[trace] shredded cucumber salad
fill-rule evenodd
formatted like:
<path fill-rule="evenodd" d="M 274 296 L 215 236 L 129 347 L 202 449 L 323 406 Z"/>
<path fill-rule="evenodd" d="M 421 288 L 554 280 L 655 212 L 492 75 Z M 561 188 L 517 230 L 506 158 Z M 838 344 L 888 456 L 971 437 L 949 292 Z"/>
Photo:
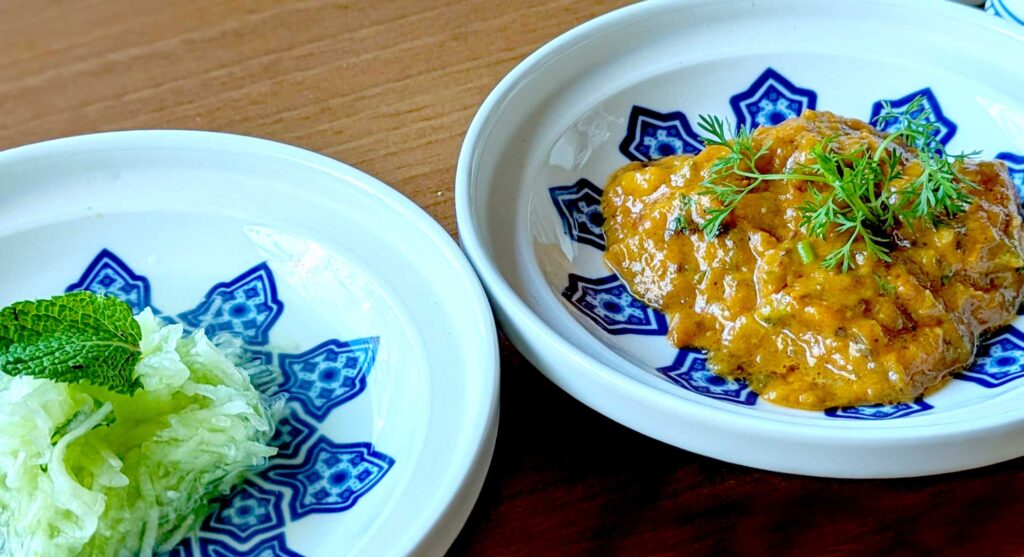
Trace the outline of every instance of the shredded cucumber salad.
<path fill-rule="evenodd" d="M 143 387 L 130 396 L 87 384 L 57 382 L 25 375 L 16 377 L 0 374 L 0 543 L 2 556 L 147 556 L 169 551 L 212 510 L 211 499 L 228 492 L 250 473 L 263 467 L 276 450 L 268 445 L 280 405 L 271 404 L 251 385 L 248 374 L 235 363 L 241 346 L 219 340 L 216 347 L 200 330 L 184 338 L 182 325 L 164 326 L 148 309 L 134 318 L 141 328 L 141 357 L 135 371 Z"/>

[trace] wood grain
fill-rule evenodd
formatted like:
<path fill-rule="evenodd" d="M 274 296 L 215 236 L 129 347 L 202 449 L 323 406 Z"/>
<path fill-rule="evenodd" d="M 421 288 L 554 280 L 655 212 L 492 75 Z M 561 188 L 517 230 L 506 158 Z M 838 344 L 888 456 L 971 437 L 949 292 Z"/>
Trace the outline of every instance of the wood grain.
<path fill-rule="evenodd" d="M 454 234 L 452 189 L 455 161 L 468 124 L 489 90 L 520 60 L 548 40 L 582 22 L 625 2 L 611 0 L 588 2 L 534 0 L 510 2 L 431 0 L 336 2 L 312 1 L 172 1 L 96 0 L 43 2 L 6 0 L 0 8 L 0 149 L 66 135 L 131 128 L 179 128 L 226 131 L 274 139 L 318 151 L 369 172 L 411 197 Z"/>
<path fill-rule="evenodd" d="M 451 553 L 455 555 L 488 556 L 580 555 L 843 556 L 1024 556 L 1024 529 L 1015 526 L 1024 511 L 1024 459 L 972 471 L 925 478 L 868 481 L 811 478 L 760 471 L 695 455 L 644 437 L 588 409 L 545 379 L 508 346 L 503 362 L 501 422 L 495 458 L 481 498 Z"/>
<path fill-rule="evenodd" d="M 226 131 L 270 138 L 308 148 L 360 167 L 407 194 L 454 234 L 452 188 L 455 163 L 463 135 L 480 102 L 503 75 L 537 46 L 579 23 L 624 3 L 618 0 L 428 1 L 405 0 L 348 2 L 63 0 L 59 1 L 4 0 L 0 10 L 0 149 L 66 135 L 130 128 L 182 128 Z M 900 481 L 836 481 L 774 474 L 722 463 L 666 446 L 621 427 L 579 404 L 540 376 L 507 342 L 503 342 L 502 417 L 495 459 L 479 503 L 451 553 L 457 555 L 947 555 L 1024 555 L 1024 529 L 1016 525 L 1024 510 L 1024 461 L 1019 460 L 967 473 Z"/>

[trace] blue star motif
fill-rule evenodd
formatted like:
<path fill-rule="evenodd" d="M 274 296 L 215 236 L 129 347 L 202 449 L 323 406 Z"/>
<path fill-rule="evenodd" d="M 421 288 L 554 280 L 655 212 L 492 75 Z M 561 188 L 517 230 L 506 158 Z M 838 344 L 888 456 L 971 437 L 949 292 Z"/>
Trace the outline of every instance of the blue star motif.
<path fill-rule="evenodd" d="M 619 146 L 620 151 L 628 160 L 647 162 L 670 156 L 687 153 L 694 154 L 700 152 L 704 147 L 699 135 L 692 128 L 683 112 L 662 113 L 640 106 L 633 106 L 629 117 L 626 134 Z"/>
<path fill-rule="evenodd" d="M 287 399 L 286 414 L 277 422 L 270 444 L 278 449 L 267 470 L 242 485 L 204 520 L 203 527 L 170 551 L 172 557 L 253 555 L 260 557 L 294 557 L 299 555 L 287 547 L 283 533 L 288 512 L 292 522 L 312 513 L 345 511 L 382 480 L 395 461 L 390 457 L 374 450 L 370 443 L 338 444 L 320 434 L 314 421 L 322 421 L 332 409 L 359 395 L 366 387 L 366 377 L 373 365 L 380 339 L 376 337 L 344 342 L 330 339 L 301 354 L 278 354 L 259 347 L 268 343 L 270 331 L 285 308 L 278 296 L 274 278 L 267 264 L 261 263 L 232 280 L 214 285 L 195 309 L 178 314 L 187 332 L 204 326 L 211 337 L 223 331 L 237 336 L 244 342 L 240 365 L 248 373 L 254 386 L 267 396 Z M 136 313 L 150 304 L 150 280 L 135 273 L 110 250 L 101 250 L 78 281 L 69 286 L 67 291 L 86 290 L 112 295 L 128 302 Z M 176 322 L 175 317 L 163 315 L 165 322 Z"/>
<path fill-rule="evenodd" d="M 879 404 L 850 407 L 839 407 L 826 409 L 824 413 L 827 417 L 863 420 L 877 420 L 902 418 L 930 410 L 934 407 L 922 399 L 918 399 L 912 402 L 891 405 Z"/>
<path fill-rule="evenodd" d="M 682 349 L 677 354 L 674 360 L 670 365 L 658 368 L 657 371 L 674 383 L 687 390 L 714 399 L 721 400 L 741 405 L 752 406 L 756 404 L 758 396 L 745 382 L 726 378 L 718 375 L 708 369 L 706 355 L 700 351 L 689 349 Z"/>
<path fill-rule="evenodd" d="M 194 539 L 190 536 L 186 536 L 182 541 L 167 553 L 167 557 L 193 557 L 196 553 L 194 547 Z"/>
<path fill-rule="evenodd" d="M 220 507 L 207 517 L 203 526 L 203 531 L 221 533 L 240 543 L 245 543 L 259 535 L 283 528 L 285 524 L 281 512 L 284 496 L 279 492 L 267 489 L 252 482 L 247 482 L 234 492 L 227 501 L 223 502 Z"/>
<path fill-rule="evenodd" d="M 224 540 L 213 538 L 201 537 L 199 541 L 200 554 L 210 557 L 302 557 L 301 554 L 295 552 L 287 547 L 283 532 L 267 538 L 249 548 L 238 547 Z"/>
<path fill-rule="evenodd" d="M 102 249 L 91 262 L 77 282 L 70 284 L 64 292 L 83 291 L 90 291 L 98 294 L 114 296 L 131 306 L 134 313 L 138 313 L 151 305 L 151 289 L 149 281 L 146 277 L 137 274 L 115 254 L 107 249 Z"/>
<path fill-rule="evenodd" d="M 817 95 L 814 90 L 798 87 L 774 69 L 769 67 L 745 90 L 731 97 L 730 103 L 736 118 L 736 129 L 747 128 L 752 130 L 760 126 L 775 125 L 787 119 L 799 116 L 804 110 L 816 108 Z"/>
<path fill-rule="evenodd" d="M 269 343 L 269 331 L 280 316 L 284 306 L 278 297 L 274 277 L 266 263 L 261 263 L 228 282 L 218 284 L 211 288 L 197 307 L 178 316 L 183 323 L 193 328 L 204 327 L 211 338 L 222 332 L 237 335 L 248 344 L 260 346 Z"/>
<path fill-rule="evenodd" d="M 604 220 L 601 210 L 602 190 L 586 179 L 580 179 L 574 184 L 549 188 L 549 193 L 556 210 L 563 224 L 563 231 L 573 240 L 603 250 L 605 249 L 605 236 L 602 228 Z"/>
<path fill-rule="evenodd" d="M 572 306 L 607 333 L 615 335 L 629 334 L 648 335 L 665 335 L 668 329 L 665 317 L 659 312 L 649 307 L 631 295 L 625 285 L 614 275 L 592 279 L 570 273 L 568 286 L 563 290 L 562 295 Z"/>
<path fill-rule="evenodd" d="M 894 100 L 889 100 L 892 109 L 898 112 L 906 107 L 919 96 L 924 96 L 924 106 L 931 111 L 931 121 L 939 125 L 936 136 L 940 143 L 947 145 L 957 131 L 957 126 L 954 122 L 944 115 L 937 98 L 930 88 L 927 87 Z M 873 104 L 869 122 L 876 126 L 879 130 L 887 132 L 895 131 L 898 126 L 898 122 L 894 120 L 879 123 L 878 118 L 884 108 L 884 101 L 879 100 Z M 914 117 L 921 113 L 918 111 L 908 115 Z"/>
<path fill-rule="evenodd" d="M 972 382 L 987 388 L 996 388 L 1024 377 L 1024 333 L 1012 326 L 1008 326 L 984 342 L 979 347 L 977 360 L 970 368 L 954 376 L 957 379 Z"/>
<path fill-rule="evenodd" d="M 266 394 L 276 393 L 277 386 L 283 381 L 280 371 L 274 364 L 275 354 L 270 351 L 246 348 L 244 352 L 244 362 L 242 366 L 249 374 L 251 383 L 259 391 Z"/>
<path fill-rule="evenodd" d="M 309 442 L 316 434 L 317 429 L 315 425 L 305 419 L 293 408 L 289 407 L 286 414 L 277 423 L 270 445 L 278 449 L 278 454 L 273 457 L 274 461 L 292 460 L 301 457 Z"/>
<path fill-rule="evenodd" d="M 312 444 L 305 462 L 297 464 L 276 464 L 262 474 L 269 480 L 290 487 L 292 492 L 288 505 L 292 521 L 312 513 L 321 512 L 340 512 L 350 508 L 388 473 L 395 462 L 391 457 L 376 451 L 370 443 L 339 444 L 320 436 Z"/>
<path fill-rule="evenodd" d="M 331 339 L 301 354 L 279 354 L 279 366 L 285 379 L 278 390 L 289 395 L 289 399 L 298 403 L 309 416 L 322 422 L 333 409 L 357 396 L 365 389 L 367 377 L 374 363 L 379 343 L 377 336 L 345 342 Z"/>
<path fill-rule="evenodd" d="M 1017 189 L 1022 199 L 1024 199 L 1024 155 L 1020 155 L 1007 152 L 999 152 L 995 158 L 1003 161 L 1007 164 L 1010 177 Z"/>

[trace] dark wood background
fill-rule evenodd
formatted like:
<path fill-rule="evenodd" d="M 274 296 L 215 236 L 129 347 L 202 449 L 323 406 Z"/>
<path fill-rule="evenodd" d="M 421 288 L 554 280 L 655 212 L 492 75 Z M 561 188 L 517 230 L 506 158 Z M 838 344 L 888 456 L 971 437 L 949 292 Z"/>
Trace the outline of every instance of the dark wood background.
<path fill-rule="evenodd" d="M 404 192 L 455 234 L 452 183 L 460 142 L 477 107 L 497 81 L 529 52 L 572 26 L 624 3 L 620 0 L 570 1 L 404 0 L 339 2 L 96 0 L 68 1 L 0 0 L 0 149 L 64 135 L 128 128 L 183 128 L 218 130 L 270 138 L 312 149 L 361 168 Z M 848 481 L 806 478 L 759 471 L 707 459 L 646 438 L 604 418 L 557 389 L 503 341 L 502 414 L 495 459 L 480 499 L 451 555 L 985 555 L 1024 555 L 1024 460 L 963 473 L 910 480 Z"/>

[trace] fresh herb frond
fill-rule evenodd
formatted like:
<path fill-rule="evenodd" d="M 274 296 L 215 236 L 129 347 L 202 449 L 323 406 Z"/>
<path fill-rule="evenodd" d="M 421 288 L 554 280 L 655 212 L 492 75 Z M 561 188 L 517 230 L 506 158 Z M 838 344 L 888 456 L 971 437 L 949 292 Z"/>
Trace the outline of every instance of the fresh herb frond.
<path fill-rule="evenodd" d="M 700 115 L 698 125 L 706 145 L 723 147 L 729 151 L 709 165 L 699 194 L 713 197 L 718 205 L 706 210 L 707 217 L 699 226 L 709 238 L 720 234 L 727 218 L 746 195 L 768 180 L 792 180 L 805 182 L 810 199 L 800 206 L 801 227 L 809 237 L 824 239 L 831 234 L 845 237 L 844 245 L 822 258 L 822 267 L 847 271 L 867 257 L 891 263 L 889 233 L 900 222 L 912 227 L 919 222 L 934 224 L 963 213 L 975 201 L 969 191 L 978 187 L 960 172 L 963 164 L 980 153 L 976 152 L 949 155 L 939 138 L 941 131 L 923 97 L 919 96 L 899 111 L 886 102 L 874 123 L 894 130 L 874 147 L 864 145 L 843 151 L 837 145 L 837 136 L 826 137 L 811 149 L 812 162 L 797 167 L 794 172 L 771 174 L 758 170 L 758 160 L 769 152 L 769 144 L 756 145 L 751 131 L 743 126 L 732 136 L 727 121 L 713 116 Z M 908 179 L 905 159 L 908 148 L 916 153 L 921 171 Z"/>
<path fill-rule="evenodd" d="M 730 137 L 727 131 L 728 121 L 712 115 L 699 115 L 698 128 L 705 134 L 702 139 L 706 146 L 712 146 L 716 145 L 731 149 Z"/>
<path fill-rule="evenodd" d="M 130 395 L 143 385 L 134 370 L 141 356 L 141 330 L 129 305 L 118 299 L 86 291 L 68 293 L 43 300 L 17 302 L 0 310 L 0 372 L 10 376 L 31 376 L 66 383 L 87 383 L 119 393 Z"/>
<path fill-rule="evenodd" d="M 968 153 L 949 154 L 940 140 L 941 128 L 934 119 L 931 109 L 925 104 L 923 96 L 918 96 L 901 111 L 896 111 L 888 103 L 884 104 L 877 121 L 879 126 L 892 126 L 894 130 L 879 147 L 880 152 L 898 138 L 917 151 L 922 173 L 900 190 L 894 212 L 904 220 L 934 222 L 953 217 L 965 211 L 973 202 L 973 197 L 968 191 L 979 187 L 960 173 L 960 167 L 967 161 L 979 155 L 979 150 Z"/>
<path fill-rule="evenodd" d="M 741 126 L 737 133 L 730 137 L 728 122 L 715 116 L 701 115 L 697 126 L 706 134 L 702 139 L 707 146 L 717 146 L 726 148 L 729 152 L 715 160 L 708 168 L 699 195 L 711 196 L 717 200 L 722 206 L 708 209 L 708 218 L 701 223 L 700 228 L 708 238 L 714 238 L 721 233 L 725 220 L 744 196 L 770 177 L 757 171 L 757 161 L 768 152 L 769 145 L 754 146 L 753 136 L 747 127 Z"/>
<path fill-rule="evenodd" d="M 701 229 L 708 238 L 715 238 L 721 233 L 722 227 L 725 219 L 731 212 L 735 204 L 720 208 L 713 208 L 708 210 L 709 219 L 704 220 L 701 224 Z"/>
<path fill-rule="evenodd" d="M 874 277 L 879 289 L 880 293 L 887 296 L 891 296 L 895 294 L 897 290 L 895 286 L 888 280 L 883 276 L 876 273 Z"/>
<path fill-rule="evenodd" d="M 688 230 L 691 226 L 686 215 L 687 211 L 693 206 L 694 200 L 690 197 L 684 194 L 680 193 L 676 201 L 675 215 L 669 221 L 669 234 L 676 234 Z"/>
<path fill-rule="evenodd" d="M 798 208 L 802 216 L 800 225 L 810 237 L 824 239 L 832 223 L 836 221 L 838 209 L 835 204 L 835 193 L 833 192 L 827 196 L 813 189 L 816 198 L 814 202 L 807 202 Z"/>

